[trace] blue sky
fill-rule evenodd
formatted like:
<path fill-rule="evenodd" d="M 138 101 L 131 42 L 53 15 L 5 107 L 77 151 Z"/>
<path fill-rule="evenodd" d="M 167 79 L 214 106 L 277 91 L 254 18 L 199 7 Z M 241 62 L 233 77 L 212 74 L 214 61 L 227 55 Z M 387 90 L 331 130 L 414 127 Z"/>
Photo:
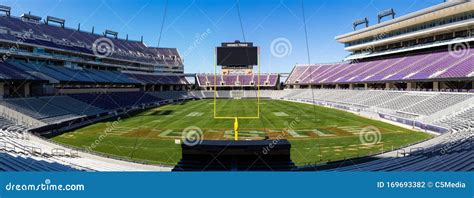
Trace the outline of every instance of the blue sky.
<path fill-rule="evenodd" d="M 146 45 L 157 46 L 166 0 L 13 0 L 0 0 L 0 4 L 12 7 L 12 14 L 17 16 L 30 11 L 35 15 L 44 17 L 49 15 L 66 19 L 66 26 L 75 28 L 81 22 L 81 29 L 90 31 L 94 25 L 96 32 L 102 32 L 106 29 L 117 31 L 123 39 L 127 33 L 130 39 L 139 40 L 143 34 Z M 169 4 L 160 47 L 175 47 L 179 49 L 185 60 L 185 73 L 213 73 L 214 48 L 224 41 L 243 40 L 235 0 L 169 0 Z M 301 0 L 240 0 L 240 7 L 246 40 L 251 41 L 261 49 L 261 72 L 289 73 L 296 63 L 307 63 L 306 49 L 303 24 Z M 310 48 L 311 63 L 338 62 L 349 54 L 343 50 L 343 45 L 335 41 L 334 36 L 352 31 L 352 20 L 359 18 L 368 17 L 371 24 L 375 24 L 377 12 L 390 8 L 394 8 L 399 16 L 437 4 L 443 0 L 304 0 Z M 291 51 L 287 50 L 281 54 L 272 55 L 272 42 L 281 41 L 291 44 Z"/>

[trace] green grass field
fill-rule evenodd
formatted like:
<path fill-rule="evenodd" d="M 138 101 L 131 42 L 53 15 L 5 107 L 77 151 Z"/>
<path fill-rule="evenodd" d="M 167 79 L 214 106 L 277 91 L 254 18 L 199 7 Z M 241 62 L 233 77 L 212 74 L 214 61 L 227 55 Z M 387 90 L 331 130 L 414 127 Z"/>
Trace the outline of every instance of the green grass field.
<path fill-rule="evenodd" d="M 288 139 L 292 145 L 292 160 L 298 165 L 311 164 L 369 155 L 369 154 L 403 146 L 430 138 L 429 134 L 409 130 L 382 122 L 364 118 L 351 113 L 328 108 L 277 100 L 261 100 L 260 105 L 260 119 L 239 119 L 239 133 L 240 139 L 256 140 L 267 137 L 271 139 Z M 181 140 L 183 130 L 189 127 L 198 127 L 203 131 L 202 138 L 210 140 L 233 140 L 233 119 L 214 119 L 214 100 L 200 100 L 168 105 L 144 111 L 129 118 L 125 118 L 115 121 L 97 123 L 53 138 L 57 142 L 111 155 L 158 164 L 174 165 L 181 159 L 181 152 L 180 145 L 174 140 Z M 257 107 L 257 100 L 230 100 L 218 100 L 216 104 L 217 115 L 245 117 L 255 115 Z"/>

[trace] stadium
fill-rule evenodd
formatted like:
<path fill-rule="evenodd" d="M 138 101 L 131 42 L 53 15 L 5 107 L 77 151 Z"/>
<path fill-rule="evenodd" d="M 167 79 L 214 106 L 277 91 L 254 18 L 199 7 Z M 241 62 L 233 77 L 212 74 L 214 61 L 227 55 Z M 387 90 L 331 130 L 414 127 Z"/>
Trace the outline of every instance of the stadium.
<path fill-rule="evenodd" d="M 111 30 L 99 32 L 67 27 L 65 19 L 52 16 L 41 17 L 28 12 L 14 17 L 10 6 L 0 6 L 0 52 L 2 56 L 0 75 L 0 171 L 315 171 L 474 171 L 474 50 L 474 2 L 467 0 L 450 0 L 397 18 L 393 8 L 378 12 L 378 23 L 369 27 L 368 18 L 358 19 L 353 22 L 354 31 L 335 37 L 350 54 L 338 63 L 297 64 L 287 73 L 261 73 L 260 55 L 267 52 L 255 43 L 244 41 L 222 41 L 221 46 L 215 46 L 215 57 L 207 57 L 215 62 L 206 73 L 186 73 L 184 58 L 177 48 L 149 47 L 142 39 L 138 41 L 119 37 L 118 32 Z"/>

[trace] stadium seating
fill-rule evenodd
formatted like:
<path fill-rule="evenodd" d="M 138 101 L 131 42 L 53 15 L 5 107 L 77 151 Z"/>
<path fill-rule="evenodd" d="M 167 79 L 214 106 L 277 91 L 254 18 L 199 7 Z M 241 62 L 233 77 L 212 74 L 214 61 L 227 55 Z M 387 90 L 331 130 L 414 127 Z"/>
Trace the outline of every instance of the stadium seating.
<path fill-rule="evenodd" d="M 12 32 L 18 32 L 23 37 L 27 39 L 23 39 L 25 43 L 56 48 L 69 51 L 80 52 L 93 55 L 92 47 L 94 42 L 105 37 L 100 35 L 79 31 L 75 29 L 63 28 L 42 23 L 30 23 L 16 17 L 10 16 L 12 17 L 0 17 L 0 26 L 10 30 L 0 34 L 1 38 L 15 42 L 19 39 Z M 148 47 L 140 41 L 133 41 L 116 38 L 112 38 L 108 40 L 116 47 L 115 52 L 111 54 L 113 58 L 138 62 L 150 63 L 151 62 L 163 65 L 169 65 L 171 66 L 182 65 L 182 61 L 179 57 L 179 53 L 176 49 L 168 48 L 158 48 Z M 156 57 L 157 54 L 164 55 L 161 57 Z"/>
<path fill-rule="evenodd" d="M 111 110 L 127 108 L 131 108 L 131 107 L 156 103 L 163 100 L 163 99 L 155 97 L 151 95 L 144 92 L 116 92 L 112 93 L 87 94 L 74 94 L 68 95 L 85 103 L 92 105 L 99 108 L 107 110 Z"/>
<path fill-rule="evenodd" d="M 49 124 L 58 123 L 79 118 L 105 113 L 116 110 L 121 110 L 134 108 L 157 104 L 166 103 L 170 100 L 183 100 L 195 97 L 185 92 L 174 92 L 124 92 L 102 93 L 94 93 L 74 94 L 54 96 L 19 98 L 13 98 L 1 100 L 0 104 L 8 108 L 21 113 L 35 119 Z"/>
<path fill-rule="evenodd" d="M 50 104 L 52 104 L 65 110 L 66 110 L 72 114 L 79 115 L 79 116 L 84 115 L 86 116 L 95 115 L 105 112 L 105 110 L 80 101 L 72 98 L 68 96 L 55 96 L 51 97 L 44 97 L 38 98 Z"/>
<path fill-rule="evenodd" d="M 0 104 L 17 111 L 21 113 L 46 123 L 58 123 L 62 121 L 69 120 L 85 116 L 96 115 L 105 112 L 105 110 L 77 100 L 68 96 L 48 96 L 50 97 L 26 98 L 6 99 L 0 103 Z"/>
<path fill-rule="evenodd" d="M 287 98 L 311 100 L 336 103 L 343 105 L 354 106 L 361 109 L 371 107 L 391 112 L 394 115 L 397 111 L 400 115 L 411 116 L 402 113 L 406 113 L 417 116 L 428 116 L 464 101 L 474 98 L 473 94 L 464 93 L 426 92 L 394 91 L 366 90 L 340 90 L 320 89 L 308 90 L 296 90 L 289 94 Z"/>
<path fill-rule="evenodd" d="M 201 98 L 214 98 L 215 94 L 213 91 L 201 91 L 201 93 L 203 97 Z"/>
<path fill-rule="evenodd" d="M 98 84 L 96 83 L 113 84 L 152 84 L 175 85 L 184 85 L 188 83 L 183 76 L 165 75 L 156 75 L 134 74 L 123 73 L 116 71 L 108 71 L 92 69 L 75 69 L 58 66 L 20 62 L 12 62 L 4 64 L 10 64 L 10 69 L 15 69 L 22 72 L 28 72 L 20 77 L 15 78 L 28 78 L 24 76 L 27 76 L 32 79 L 41 80 L 49 80 L 53 79 L 59 82 L 66 83 L 91 83 Z M 14 79 L 15 75 L 19 76 L 21 75 L 15 73 L 9 76 L 9 79 Z"/>
<path fill-rule="evenodd" d="M 62 118 L 67 117 L 73 117 L 76 115 L 71 114 L 68 111 L 53 105 L 47 101 L 37 98 L 19 98 L 17 99 L 7 99 L 3 101 L 0 104 L 22 113 L 36 119 L 41 120 L 47 122 L 51 122 L 58 121 Z"/>
<path fill-rule="evenodd" d="M 17 154 L 5 153 L 0 152 L 0 171 L 29 171 L 58 171 L 62 172 L 69 171 L 80 171 L 71 167 L 54 162 L 49 162 L 42 159 L 37 158 L 18 155 Z"/>
<path fill-rule="evenodd" d="M 0 116 L 0 135 L 4 135 L 7 133 L 15 133 L 17 132 L 26 130 L 26 127 L 21 125 L 17 125 L 16 123 L 9 120 L 5 118 Z"/>
<path fill-rule="evenodd" d="M 462 111 L 455 113 L 454 115 L 448 116 L 435 122 L 435 124 L 452 128 L 456 130 L 461 130 L 465 129 L 474 128 L 474 107 L 469 107 Z"/>
<path fill-rule="evenodd" d="M 40 81 L 45 80 L 40 78 L 39 78 L 30 74 L 23 70 L 17 68 L 11 65 L 10 63 L 6 62 L 1 62 L 0 65 L 0 79 L 5 80 L 19 80 L 23 81 L 27 80 Z"/>
<path fill-rule="evenodd" d="M 472 97 L 471 95 L 465 94 L 454 94 L 440 93 L 421 102 L 421 101 L 416 104 L 418 105 L 411 106 L 403 109 L 403 111 L 418 114 L 425 115 L 429 115 L 453 105 L 468 99 Z"/>
<path fill-rule="evenodd" d="M 216 85 L 220 87 L 223 86 L 231 86 L 229 87 L 236 86 L 236 87 L 243 86 L 253 86 L 258 84 L 261 86 L 269 86 L 273 87 L 277 85 L 279 77 L 278 74 L 260 74 L 260 76 L 256 74 L 254 75 L 218 75 L 216 76 L 212 74 L 197 74 L 196 77 L 198 82 L 200 86 L 212 86 Z"/>
<path fill-rule="evenodd" d="M 172 85 L 183 85 L 188 84 L 187 80 L 184 77 L 184 76 L 156 75 L 136 74 L 127 73 L 126 75 L 130 78 L 135 79 L 141 83 L 144 84 L 153 84 Z"/>
<path fill-rule="evenodd" d="M 36 119 L 48 123 L 56 123 L 86 116 L 101 114 L 110 110 L 124 109 L 157 103 L 164 100 L 164 99 L 142 92 L 117 92 L 119 93 L 95 94 L 72 94 L 65 96 L 52 96 L 35 98 L 26 98 L 6 99 L 0 102 L 0 104 Z M 180 95 L 174 95 L 177 97 Z"/>
<path fill-rule="evenodd" d="M 449 51 L 433 52 L 422 54 L 399 57 L 389 58 L 378 60 L 350 63 L 345 62 L 332 64 L 300 65 L 295 66 L 295 67 L 285 83 L 291 85 L 298 84 L 303 85 L 312 84 L 331 83 L 335 84 L 354 83 L 380 82 L 387 81 L 422 80 L 432 79 L 459 78 L 464 78 L 471 77 L 474 73 L 474 67 L 472 67 L 474 59 L 474 50 L 468 49 L 461 49 L 460 53 L 467 55 L 460 57 L 452 56 Z"/>
<path fill-rule="evenodd" d="M 230 98 L 231 96 L 231 92 L 227 91 L 217 91 L 217 96 L 221 98 Z"/>

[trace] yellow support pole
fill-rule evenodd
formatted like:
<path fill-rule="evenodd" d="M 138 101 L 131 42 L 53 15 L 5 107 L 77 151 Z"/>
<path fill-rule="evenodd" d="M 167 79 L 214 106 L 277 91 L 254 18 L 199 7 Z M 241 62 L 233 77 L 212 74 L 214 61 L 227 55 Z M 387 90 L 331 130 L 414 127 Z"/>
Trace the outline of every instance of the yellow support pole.
<path fill-rule="evenodd" d="M 237 141 L 238 141 L 238 119 L 236 116 L 234 123 L 234 140 Z"/>

